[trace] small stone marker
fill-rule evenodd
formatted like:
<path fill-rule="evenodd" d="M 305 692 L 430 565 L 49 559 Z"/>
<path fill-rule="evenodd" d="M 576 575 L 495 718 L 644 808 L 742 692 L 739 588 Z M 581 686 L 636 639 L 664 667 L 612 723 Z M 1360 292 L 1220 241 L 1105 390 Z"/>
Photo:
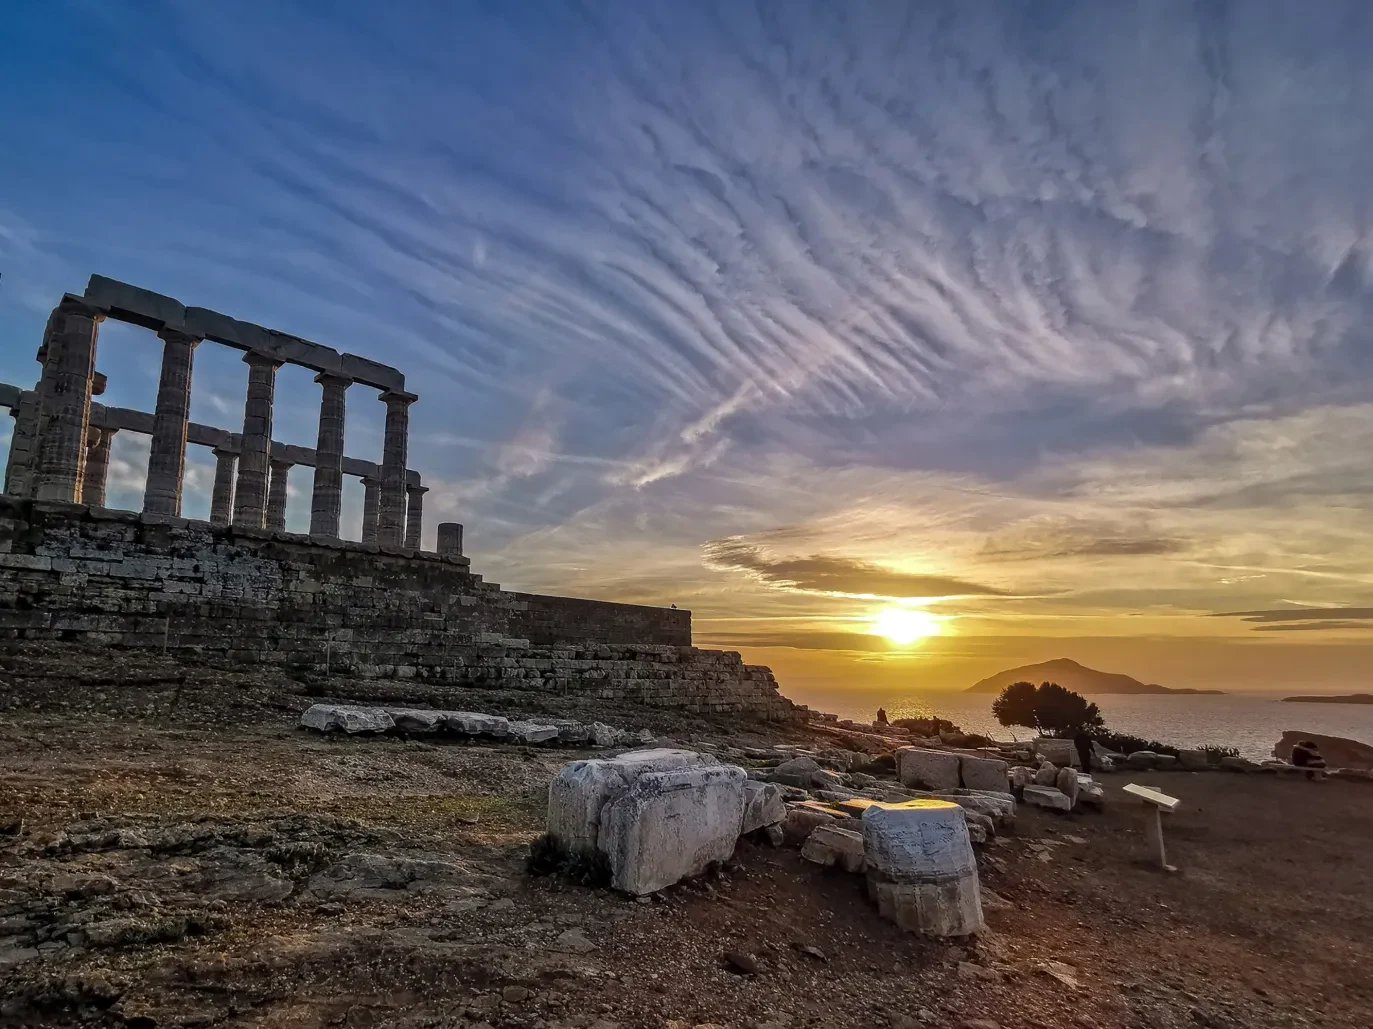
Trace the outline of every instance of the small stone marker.
<path fill-rule="evenodd" d="M 1172 872 L 1178 871 L 1176 867 L 1168 864 L 1164 842 L 1161 816 L 1164 811 L 1171 813 L 1180 805 L 1180 799 L 1172 797 L 1152 788 L 1131 783 L 1124 786 L 1124 792 L 1138 798 L 1150 809 L 1150 813 L 1146 818 L 1146 834 L 1157 856 L 1160 867 L 1165 871 Z"/>

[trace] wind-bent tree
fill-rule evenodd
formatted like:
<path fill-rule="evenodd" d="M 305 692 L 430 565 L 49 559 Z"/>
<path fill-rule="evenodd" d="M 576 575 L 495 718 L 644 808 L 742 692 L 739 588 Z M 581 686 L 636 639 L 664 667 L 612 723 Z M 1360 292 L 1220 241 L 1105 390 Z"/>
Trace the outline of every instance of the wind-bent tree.
<path fill-rule="evenodd" d="M 1097 704 L 1088 701 L 1080 695 L 1053 682 L 1046 682 L 1037 687 L 1029 682 L 1018 682 L 1007 686 L 992 704 L 993 713 L 1001 724 L 1007 726 L 1019 725 L 1034 729 L 1040 733 L 1063 737 L 1070 736 L 1081 730 L 1099 729 L 1105 726 Z"/>

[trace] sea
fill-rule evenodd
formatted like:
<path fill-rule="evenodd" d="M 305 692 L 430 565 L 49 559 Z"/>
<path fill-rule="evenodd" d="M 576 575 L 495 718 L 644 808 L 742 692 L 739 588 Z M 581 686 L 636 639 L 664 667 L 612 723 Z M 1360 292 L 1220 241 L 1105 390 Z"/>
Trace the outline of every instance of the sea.
<path fill-rule="evenodd" d="M 1272 749 L 1284 732 L 1291 730 L 1342 737 L 1373 745 L 1373 705 L 1310 703 L 1286 703 L 1271 695 L 1234 693 L 1221 695 L 1108 695 L 1088 696 L 1098 706 L 1109 729 L 1184 748 L 1213 744 L 1234 747 L 1247 759 L 1262 760 L 1272 758 Z M 990 712 L 994 694 L 931 691 L 894 694 L 888 690 L 845 689 L 793 683 L 782 691 L 793 701 L 858 721 L 872 722 L 878 707 L 885 707 L 889 718 L 938 716 L 951 720 L 965 731 L 979 733 L 998 740 L 1026 739 L 1034 734 L 1029 729 L 1001 727 Z"/>

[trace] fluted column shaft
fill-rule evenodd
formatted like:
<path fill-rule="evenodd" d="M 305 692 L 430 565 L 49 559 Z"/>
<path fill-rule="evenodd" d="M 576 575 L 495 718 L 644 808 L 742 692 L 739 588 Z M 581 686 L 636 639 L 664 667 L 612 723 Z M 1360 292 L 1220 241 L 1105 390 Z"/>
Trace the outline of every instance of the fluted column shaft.
<path fill-rule="evenodd" d="M 181 332 L 164 328 L 159 334 L 164 344 L 143 508 L 145 512 L 176 516 L 180 514 L 185 454 L 189 417 L 193 354 L 199 339 Z"/>
<path fill-rule="evenodd" d="M 14 425 L 7 463 L 4 490 L 6 494 L 22 497 L 32 496 L 36 467 L 40 403 L 37 389 L 22 392 L 14 417 Z"/>
<path fill-rule="evenodd" d="M 462 523 L 442 522 L 437 525 L 436 552 L 443 556 L 462 556 L 463 548 L 463 527 Z"/>
<path fill-rule="evenodd" d="M 94 506 L 104 506 L 106 502 L 107 480 L 112 442 L 117 429 L 104 429 L 92 427 L 90 431 L 83 482 L 82 503 Z"/>
<path fill-rule="evenodd" d="M 419 549 L 423 523 L 423 495 L 428 492 L 428 488 L 423 486 L 406 486 L 406 492 L 407 502 L 405 527 L 404 546 L 413 549 Z"/>
<path fill-rule="evenodd" d="M 288 491 L 288 476 L 293 463 L 283 460 L 273 458 L 270 462 L 270 486 L 266 514 L 266 528 L 274 530 L 285 530 Z"/>
<path fill-rule="evenodd" d="M 314 380 L 322 385 L 322 390 L 311 506 L 310 534 L 334 538 L 339 537 L 342 497 L 346 391 L 352 380 L 327 373 L 320 373 Z"/>
<path fill-rule="evenodd" d="M 98 325 L 105 315 L 76 297 L 66 296 L 50 316 L 44 344 L 44 369 L 40 385 L 40 400 L 38 460 L 33 494 L 38 500 L 80 502 L 87 446 Z"/>
<path fill-rule="evenodd" d="M 249 372 L 233 511 L 233 524 L 262 529 L 265 520 L 273 410 L 275 373 L 281 362 L 264 354 L 249 352 L 243 359 L 249 366 Z"/>
<path fill-rule="evenodd" d="M 397 391 L 388 391 L 380 397 L 386 405 L 381 476 L 381 490 L 378 520 L 377 542 L 384 545 L 400 546 L 403 540 L 406 499 L 405 495 L 408 454 L 408 408 L 418 398 L 413 394 Z"/>
<path fill-rule="evenodd" d="M 362 530 L 361 538 L 363 542 L 376 542 L 378 535 L 378 526 L 381 484 L 379 480 L 364 476 L 361 481 L 365 491 L 364 496 Z"/>
<path fill-rule="evenodd" d="M 216 459 L 216 467 L 211 499 L 210 522 L 216 525 L 228 525 L 232 519 L 236 468 L 238 455 L 234 452 L 217 448 L 213 452 Z"/>

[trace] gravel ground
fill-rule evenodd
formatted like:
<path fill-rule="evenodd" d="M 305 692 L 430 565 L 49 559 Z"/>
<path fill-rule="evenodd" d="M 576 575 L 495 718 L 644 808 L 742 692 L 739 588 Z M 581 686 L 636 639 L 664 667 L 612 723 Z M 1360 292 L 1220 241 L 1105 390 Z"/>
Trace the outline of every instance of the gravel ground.
<path fill-rule="evenodd" d="M 1320 1026 L 1368 1029 L 1373 992 L 1373 785 L 1210 773 L 1134 775 L 1185 800 L 1166 828 L 1176 875 L 1146 865 L 1141 812 L 1118 792 L 1126 777 L 1109 778 L 1106 811 L 1065 817 L 1023 809 L 1016 829 L 980 853 L 990 931 L 965 943 L 921 940 L 877 919 L 857 877 L 807 866 L 795 852 L 746 843 L 719 876 L 679 886 L 644 903 L 524 872 L 524 851 L 541 827 L 545 788 L 554 769 L 580 751 L 382 739 L 327 739 L 294 729 L 294 716 L 323 691 L 317 685 L 209 670 L 74 668 L 65 677 L 41 659 L 0 670 L 0 1024 L 132 1026 L 472 1026 L 601 1029 L 712 1023 L 725 1027 L 934 1026 L 1016 1029 Z M 766 731 L 580 702 L 578 712 L 695 741 L 763 742 Z M 465 698 L 501 712 L 497 695 Z"/>

